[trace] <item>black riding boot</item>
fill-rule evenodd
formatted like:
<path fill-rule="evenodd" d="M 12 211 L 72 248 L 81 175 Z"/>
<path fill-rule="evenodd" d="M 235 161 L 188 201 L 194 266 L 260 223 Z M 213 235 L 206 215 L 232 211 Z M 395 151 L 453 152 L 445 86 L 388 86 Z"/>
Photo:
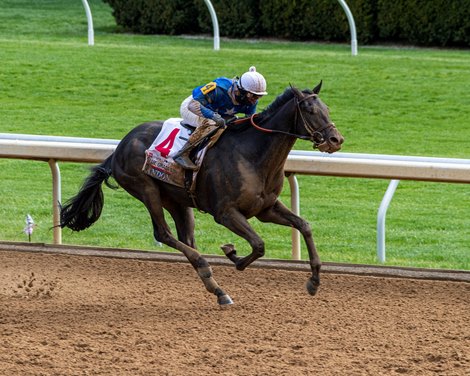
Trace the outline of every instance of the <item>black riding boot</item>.
<path fill-rule="evenodd" d="M 188 141 L 178 153 L 173 156 L 173 160 L 185 169 L 193 170 L 193 171 L 198 169 L 198 166 L 193 163 L 189 158 L 189 154 L 192 150 L 194 148 L 194 144 L 189 141 Z"/>
<path fill-rule="evenodd" d="M 199 125 L 196 129 L 191 135 L 187 143 L 183 147 L 180 151 L 173 156 L 173 160 L 184 168 L 191 170 L 197 170 L 198 168 L 189 158 L 189 154 L 196 146 L 200 144 L 205 137 L 211 135 L 219 129 L 216 125 L 209 122 Z"/>

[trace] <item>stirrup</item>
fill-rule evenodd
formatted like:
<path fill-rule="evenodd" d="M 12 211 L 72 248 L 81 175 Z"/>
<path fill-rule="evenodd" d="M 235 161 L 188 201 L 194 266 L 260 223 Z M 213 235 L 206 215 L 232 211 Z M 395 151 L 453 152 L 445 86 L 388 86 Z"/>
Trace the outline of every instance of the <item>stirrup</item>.
<path fill-rule="evenodd" d="M 177 155 L 173 157 L 173 159 L 174 161 L 185 169 L 193 170 L 194 171 L 198 169 L 198 166 L 193 163 L 188 157 L 189 156 L 182 154 L 184 155 Z"/>

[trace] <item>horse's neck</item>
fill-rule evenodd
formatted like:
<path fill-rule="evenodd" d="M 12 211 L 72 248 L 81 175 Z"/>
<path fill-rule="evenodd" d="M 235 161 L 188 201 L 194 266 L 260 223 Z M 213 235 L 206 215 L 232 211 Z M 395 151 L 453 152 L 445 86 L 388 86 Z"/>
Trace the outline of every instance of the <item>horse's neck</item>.
<path fill-rule="evenodd" d="M 278 134 L 264 135 L 263 145 L 263 154 L 262 159 L 267 166 L 274 166 L 276 165 L 283 166 L 296 140 L 295 138 L 284 135 Z"/>
<path fill-rule="evenodd" d="M 274 132 L 270 136 L 268 141 L 271 149 L 270 153 L 271 157 L 282 159 L 284 161 L 286 160 L 289 153 L 297 140 L 295 137 L 279 133 L 274 133 L 278 131 L 287 133 L 291 133 L 292 125 L 295 120 L 295 109 L 287 103 L 283 108 L 264 122 L 266 127 Z"/>
<path fill-rule="evenodd" d="M 264 155 L 267 164 L 273 165 L 275 161 L 283 166 L 297 138 L 288 135 L 277 133 L 268 133 L 257 136 L 262 138 L 261 143 L 265 145 L 264 151 Z M 295 120 L 295 109 L 292 108 L 279 111 L 264 122 L 263 126 L 275 132 L 275 131 L 290 132 L 290 131 Z"/>

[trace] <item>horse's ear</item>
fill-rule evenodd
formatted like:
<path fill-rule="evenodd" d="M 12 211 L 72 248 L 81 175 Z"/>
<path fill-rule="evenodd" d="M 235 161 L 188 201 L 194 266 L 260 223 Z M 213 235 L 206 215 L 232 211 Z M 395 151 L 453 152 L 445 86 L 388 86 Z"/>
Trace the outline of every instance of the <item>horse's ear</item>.
<path fill-rule="evenodd" d="M 313 89 L 313 93 L 318 94 L 319 94 L 320 91 L 322 86 L 322 79 L 319 84 Z"/>
<path fill-rule="evenodd" d="M 292 89 L 292 91 L 297 98 L 300 99 L 304 97 L 304 94 L 298 89 L 291 84 L 289 84 L 291 89 Z"/>

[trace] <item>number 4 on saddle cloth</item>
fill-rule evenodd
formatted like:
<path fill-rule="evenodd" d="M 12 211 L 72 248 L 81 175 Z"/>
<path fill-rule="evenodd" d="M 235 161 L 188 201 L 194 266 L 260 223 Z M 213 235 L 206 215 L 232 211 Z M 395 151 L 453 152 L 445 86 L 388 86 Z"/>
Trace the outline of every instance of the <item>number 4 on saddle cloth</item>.
<path fill-rule="evenodd" d="M 162 129 L 155 140 L 146 152 L 146 159 L 142 171 L 152 177 L 162 181 L 176 186 L 185 188 L 190 191 L 194 191 L 196 178 L 198 170 L 194 171 L 186 170 L 174 161 L 172 157 L 185 145 L 195 128 L 187 125 L 182 125 L 182 118 L 170 118 L 163 123 Z M 223 132 L 223 129 L 219 129 L 216 133 L 196 147 L 191 154 L 194 163 L 199 167 L 202 162 L 206 152 L 218 139 Z"/>

